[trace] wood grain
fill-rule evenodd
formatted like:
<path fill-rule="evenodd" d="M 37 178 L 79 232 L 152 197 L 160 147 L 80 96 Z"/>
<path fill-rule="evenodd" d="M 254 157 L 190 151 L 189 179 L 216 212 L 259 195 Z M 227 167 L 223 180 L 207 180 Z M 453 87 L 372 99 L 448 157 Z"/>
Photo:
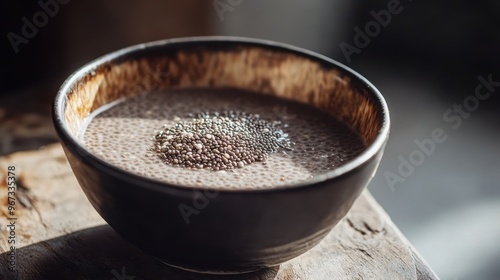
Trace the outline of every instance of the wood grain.
<path fill-rule="evenodd" d="M 167 266 L 144 254 L 117 235 L 92 208 L 75 179 L 59 144 L 53 144 L 37 150 L 16 153 L 0 158 L 0 279 L 113 279 L 117 280 L 148 279 L 277 279 L 281 280 L 306 279 L 438 279 L 432 270 L 418 254 L 396 227 L 384 211 L 367 191 L 362 194 L 348 214 L 320 244 L 305 254 L 278 267 L 254 273 L 236 276 L 209 276 L 186 272 Z M 18 186 L 17 192 L 18 202 L 16 231 L 18 244 L 16 254 L 17 272 L 9 272 L 7 262 L 7 190 L 5 177 L 8 164 L 16 166 Z"/>

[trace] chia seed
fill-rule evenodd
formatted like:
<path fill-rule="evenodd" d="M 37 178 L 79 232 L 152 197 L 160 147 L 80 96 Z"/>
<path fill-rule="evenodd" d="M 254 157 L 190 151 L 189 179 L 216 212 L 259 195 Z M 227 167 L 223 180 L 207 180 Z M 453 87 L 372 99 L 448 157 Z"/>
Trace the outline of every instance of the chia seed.
<path fill-rule="evenodd" d="M 224 170 L 243 167 L 254 162 L 265 162 L 269 154 L 292 149 L 292 145 L 286 133 L 281 130 L 282 125 L 281 121 L 268 121 L 261 119 L 259 115 L 236 111 L 226 111 L 221 113 L 210 113 L 206 112 L 191 116 L 190 120 L 182 121 L 178 118 L 173 119 L 178 122 L 170 127 L 164 126 L 163 130 L 158 131 L 153 139 L 154 144 L 152 149 L 166 164 L 192 169 Z"/>

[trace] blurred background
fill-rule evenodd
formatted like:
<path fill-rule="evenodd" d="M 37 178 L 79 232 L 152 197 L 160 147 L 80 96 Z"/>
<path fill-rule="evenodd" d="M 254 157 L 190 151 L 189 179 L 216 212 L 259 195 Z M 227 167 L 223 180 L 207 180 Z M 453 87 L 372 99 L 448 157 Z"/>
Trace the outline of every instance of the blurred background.
<path fill-rule="evenodd" d="M 500 83 L 500 37 L 497 20 L 500 16 L 500 2 L 491 0 L 469 3 L 462 2 L 393 0 L 359 1 L 317 0 L 311 1 L 287 0 L 183 0 L 119 0 L 42 0 L 38 1 L 3 1 L 0 5 L 0 26 L 2 37 L 0 65 L 0 156 L 16 151 L 33 149 L 57 141 L 50 119 L 50 104 L 59 87 L 66 77 L 83 64 L 108 52 L 134 44 L 167 38 L 203 35 L 229 35 L 262 38 L 288 43 L 316 51 L 347 65 L 366 77 L 381 91 L 388 101 L 392 119 L 391 137 L 378 172 L 369 188 L 402 231 L 442 279 L 476 280 L 497 279 L 500 274 L 500 97 L 500 88 L 490 87 L 491 96 L 475 103 L 473 97 L 480 82 L 478 76 Z M 414 143 L 429 138 L 436 127 L 442 129 L 447 137 L 444 143 L 436 144 L 435 150 L 424 158 L 409 177 L 401 177 L 397 166 L 419 147 Z M 387 174 L 400 175 L 399 181 L 390 181 Z M 447 113 L 454 118 L 452 122 L 443 115 Z M 489 88 L 484 85 L 482 93 Z"/>

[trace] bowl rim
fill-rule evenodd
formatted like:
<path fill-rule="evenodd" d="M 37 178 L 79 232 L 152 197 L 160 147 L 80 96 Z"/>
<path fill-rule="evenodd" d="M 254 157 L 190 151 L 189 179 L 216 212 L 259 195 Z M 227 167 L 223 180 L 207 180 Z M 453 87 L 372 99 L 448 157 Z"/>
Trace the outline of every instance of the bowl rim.
<path fill-rule="evenodd" d="M 63 83 L 57 93 L 52 108 L 52 115 L 54 126 L 62 142 L 78 156 L 80 160 L 89 162 L 92 166 L 96 166 L 100 171 L 122 179 L 129 182 L 135 182 L 136 186 L 152 188 L 157 191 L 164 192 L 169 189 L 182 191 L 203 190 L 211 190 L 224 193 L 252 193 L 277 192 L 297 190 L 328 181 L 349 173 L 370 161 L 379 151 L 383 151 L 385 145 L 389 137 L 390 129 L 390 118 L 388 106 L 384 98 L 377 88 L 364 77 L 346 65 L 318 53 L 299 47 L 269 40 L 244 37 L 228 36 L 198 36 L 194 37 L 187 37 L 167 39 L 138 44 L 134 45 L 111 52 L 89 62 L 72 73 Z M 374 141 L 360 154 L 345 164 L 330 171 L 316 175 L 303 181 L 269 188 L 255 189 L 246 188 L 238 189 L 216 188 L 175 184 L 136 174 L 109 163 L 93 154 L 74 136 L 70 132 L 64 117 L 64 112 L 67 102 L 68 94 L 81 79 L 91 73 L 101 65 L 117 60 L 133 53 L 144 51 L 154 48 L 160 48 L 165 46 L 189 44 L 202 44 L 203 42 L 210 43 L 219 43 L 252 45 L 290 52 L 311 60 L 332 65 L 364 87 L 380 106 L 383 120 L 381 126 Z M 372 175 L 376 173 L 377 167 Z"/>

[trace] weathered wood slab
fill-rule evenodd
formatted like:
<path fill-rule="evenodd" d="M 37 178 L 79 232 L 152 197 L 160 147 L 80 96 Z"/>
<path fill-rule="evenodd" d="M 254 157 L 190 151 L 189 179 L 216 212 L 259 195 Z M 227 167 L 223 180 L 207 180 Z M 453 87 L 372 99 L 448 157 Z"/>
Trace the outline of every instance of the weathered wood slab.
<path fill-rule="evenodd" d="M 305 254 L 278 267 L 255 273 L 237 276 L 209 276 L 190 273 L 169 267 L 142 253 L 117 235 L 94 210 L 85 197 L 71 171 L 59 144 L 54 144 L 37 150 L 12 154 L 0 159 L 0 279 L 113 279 L 117 280 L 150 279 L 319 279 L 438 279 L 392 222 L 388 216 L 367 191 L 362 194 L 349 213 L 320 244 Z M 18 185 L 17 193 L 16 222 L 17 249 L 16 254 L 16 273 L 8 270 L 8 224 L 6 172 L 9 165 L 15 166 Z"/>

